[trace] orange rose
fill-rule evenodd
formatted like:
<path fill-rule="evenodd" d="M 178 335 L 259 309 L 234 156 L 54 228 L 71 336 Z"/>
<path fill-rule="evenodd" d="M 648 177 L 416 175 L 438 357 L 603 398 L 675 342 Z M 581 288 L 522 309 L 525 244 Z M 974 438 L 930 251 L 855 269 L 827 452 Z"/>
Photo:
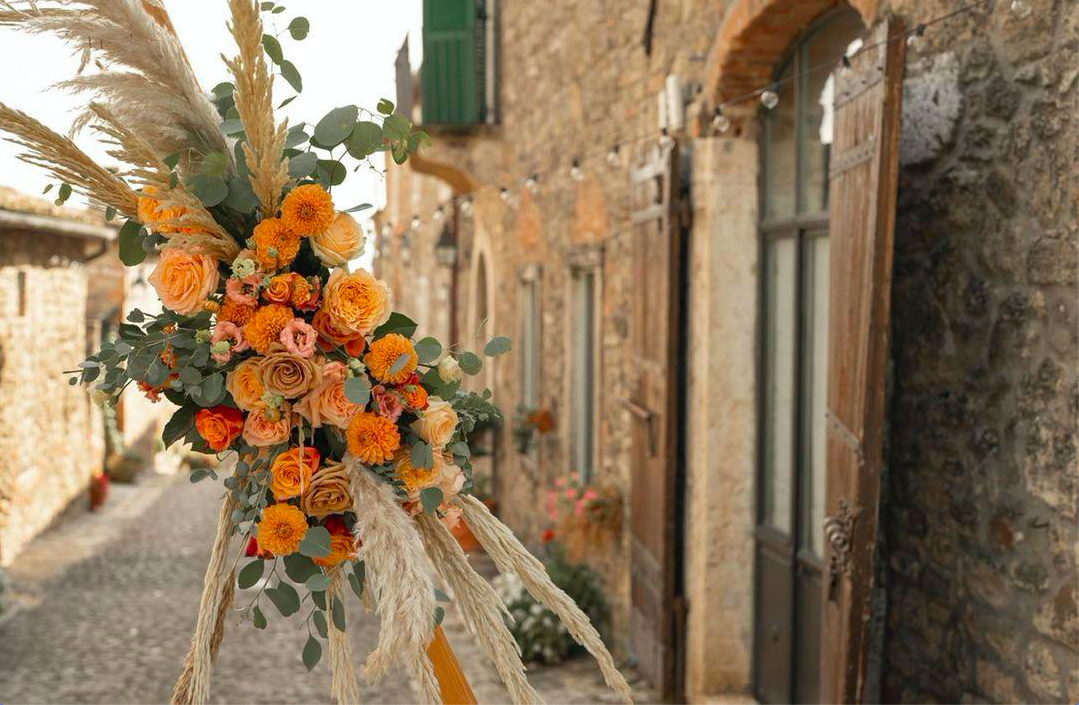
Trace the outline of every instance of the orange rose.
<path fill-rule="evenodd" d="M 359 406 L 349 401 L 344 393 L 344 382 L 346 378 L 346 368 L 341 362 L 331 361 L 323 365 L 321 370 L 322 378 L 321 384 L 312 390 L 295 404 L 295 410 L 315 428 L 328 424 L 340 428 L 346 428 L 351 417 L 360 410 Z"/>
<path fill-rule="evenodd" d="M 342 517 L 335 514 L 326 518 L 323 525 L 330 534 L 330 554 L 324 557 L 312 559 L 314 563 L 323 567 L 331 567 L 347 560 L 355 558 L 357 540 L 347 528 Z"/>
<path fill-rule="evenodd" d="M 321 366 L 308 359 L 302 358 L 284 350 L 282 346 L 278 345 L 271 348 L 272 352 L 261 359 L 259 366 L 260 378 L 265 390 L 291 400 L 299 397 L 321 384 Z"/>
<path fill-rule="evenodd" d="M 362 269 L 349 274 L 342 269 L 335 269 L 327 281 L 323 299 L 323 307 L 328 313 L 336 327 L 347 330 L 367 334 L 388 320 L 391 310 L 391 293 L 387 285 Z"/>
<path fill-rule="evenodd" d="M 416 432 L 419 437 L 436 448 L 442 448 L 452 439 L 458 424 L 458 415 L 450 403 L 438 397 L 434 396 L 429 398 L 428 406 L 411 425 L 412 430 Z"/>
<path fill-rule="evenodd" d="M 312 474 L 318 469 L 320 458 L 318 451 L 314 447 L 306 446 L 302 448 L 295 447 L 281 453 L 275 458 L 271 466 L 271 479 L 270 488 L 275 500 L 280 501 L 301 495 L 310 487 Z"/>
<path fill-rule="evenodd" d="M 195 417 L 195 426 L 199 434 L 214 451 L 221 452 L 228 448 L 241 433 L 244 421 L 242 413 L 236 408 L 220 405 L 210 408 L 199 409 Z"/>
<path fill-rule="evenodd" d="M 226 375 L 226 388 L 238 407 L 246 411 L 251 411 L 262 404 L 261 400 L 265 389 L 262 383 L 258 365 L 261 359 L 256 357 L 243 360 Z"/>
<path fill-rule="evenodd" d="M 276 276 L 270 279 L 269 283 L 262 291 L 262 295 L 263 299 L 271 303 L 280 304 L 286 304 L 291 302 L 292 292 L 292 273 L 289 273 Z"/>
<path fill-rule="evenodd" d="M 414 374 L 412 379 L 402 387 L 400 389 L 405 404 L 410 410 L 415 411 L 422 410 L 426 408 L 428 404 L 428 395 L 426 390 L 419 383 Z"/>
<path fill-rule="evenodd" d="M 148 279 L 166 308 L 180 314 L 189 315 L 198 312 L 208 296 L 216 291 L 219 281 L 219 276 L 216 261 L 211 256 L 192 254 L 188 254 L 178 249 L 170 248 L 162 251 L 157 265 Z"/>
<path fill-rule="evenodd" d="M 330 352 L 337 346 L 343 346 L 347 354 L 353 357 L 358 357 L 364 350 L 366 343 L 362 333 L 348 331 L 335 326 L 329 314 L 323 309 L 318 309 L 312 319 L 311 324 L 319 336 L 318 345 L 323 351 Z"/>
<path fill-rule="evenodd" d="M 287 441 L 291 434 L 292 426 L 291 408 L 287 402 L 283 402 L 276 408 L 271 409 L 261 405 L 252 410 L 246 417 L 243 432 L 243 439 L 250 445 L 256 447 L 268 447 Z"/>

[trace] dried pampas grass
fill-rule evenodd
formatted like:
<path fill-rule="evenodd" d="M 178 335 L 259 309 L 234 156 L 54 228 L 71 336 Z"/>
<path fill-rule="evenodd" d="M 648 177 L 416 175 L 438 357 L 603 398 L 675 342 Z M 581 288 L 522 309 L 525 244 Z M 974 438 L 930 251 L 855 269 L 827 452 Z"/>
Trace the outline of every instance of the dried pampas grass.
<path fill-rule="evenodd" d="M 24 113 L 0 103 L 0 130 L 12 136 L 6 140 L 26 150 L 17 156 L 20 160 L 44 169 L 60 180 L 67 183 L 90 198 L 112 207 L 122 214 L 133 218 L 137 216 L 138 195 L 120 178 L 97 164 L 68 138 L 58 134 Z"/>
<path fill-rule="evenodd" d="M 283 189 L 288 183 L 288 160 L 282 157 L 286 136 L 287 123 L 283 121 L 275 126 L 272 101 L 273 76 L 268 69 L 262 45 L 263 30 L 257 0 L 228 0 L 232 16 L 230 28 L 239 48 L 239 55 L 232 60 L 224 59 L 235 81 L 234 99 L 246 136 L 246 141 L 242 146 L 249 170 L 252 189 L 259 200 L 263 218 L 269 218 L 276 214 Z"/>
<path fill-rule="evenodd" d="M 354 705 L 359 702 L 359 688 L 352 661 L 352 649 L 346 633 L 337 629 L 331 616 L 327 613 L 329 655 L 332 675 L 331 693 L 340 705 Z M 331 574 L 331 583 L 329 594 L 332 600 L 343 601 L 344 595 L 344 570 L 339 566 Z M 327 601 L 327 609 L 331 603 Z"/>
<path fill-rule="evenodd" d="M 488 508 L 473 496 L 458 495 L 453 501 L 463 512 L 466 523 L 484 549 L 503 573 L 516 573 L 532 597 L 556 614 L 576 641 L 588 650 L 596 660 L 607 684 L 628 704 L 632 704 L 632 691 L 617 667 L 596 630 L 587 617 L 566 593 L 552 583 L 542 563 L 526 550 L 508 528 L 492 516 Z"/>
<path fill-rule="evenodd" d="M 412 671 L 422 702 L 436 703 L 440 701 L 438 684 L 426 650 L 433 636 L 435 603 L 433 585 L 422 544 L 410 518 L 399 505 L 390 485 L 377 478 L 352 456 L 346 456 L 345 462 L 350 471 L 353 506 L 357 519 L 355 530 L 358 537 L 362 537 L 360 556 L 365 562 L 368 583 L 373 591 L 381 624 L 378 645 L 368 656 L 363 673 L 369 683 L 379 682 L 396 661 Z"/>
<path fill-rule="evenodd" d="M 15 4 L 3 2 L 10 10 L 0 13 L 0 24 L 16 25 L 31 33 L 52 33 L 72 46 L 83 56 L 80 71 L 94 58 L 101 72 L 74 78 L 58 85 L 77 92 L 89 92 L 108 107 L 125 127 L 139 134 L 159 156 L 192 151 L 195 155 L 219 151 L 232 159 L 227 144 L 219 130 L 220 118 L 199 84 L 159 0 L 35 0 Z M 87 113 L 76 124 L 75 129 L 85 125 L 92 117 Z"/>
<path fill-rule="evenodd" d="M 180 248 L 188 252 L 197 252 L 230 262 L 240 251 L 237 241 L 223 229 L 198 199 L 179 181 L 171 185 L 172 174 L 168 166 L 155 155 L 151 147 L 140 137 L 128 129 L 103 105 L 91 104 L 89 109 L 95 120 L 93 127 L 111 147 L 108 154 L 130 166 L 125 175 L 141 187 L 153 189 L 153 197 L 164 208 L 180 208 L 182 214 L 177 217 L 160 221 L 154 225 L 169 226 L 168 230 L 179 228 L 182 232 L 163 232 L 167 240 L 165 247 Z"/>
<path fill-rule="evenodd" d="M 489 583 L 472 569 L 462 549 L 441 520 L 422 514 L 416 520 L 419 533 L 432 563 L 449 588 L 468 629 L 477 640 L 486 657 L 491 661 L 508 691 L 513 703 L 521 705 L 538 705 L 544 702 L 540 694 L 528 683 L 518 647 L 505 621 L 509 614 L 501 600 Z"/>

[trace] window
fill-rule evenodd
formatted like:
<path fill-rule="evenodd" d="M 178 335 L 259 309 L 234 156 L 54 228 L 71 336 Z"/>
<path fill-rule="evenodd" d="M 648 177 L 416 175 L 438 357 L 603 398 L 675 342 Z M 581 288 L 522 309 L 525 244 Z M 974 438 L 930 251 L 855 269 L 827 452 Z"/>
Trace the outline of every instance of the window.
<path fill-rule="evenodd" d="M 828 232 L 828 168 L 832 141 L 833 77 L 828 71 L 808 71 L 811 66 L 835 64 L 864 31 L 859 15 L 848 7 L 830 12 L 818 20 L 795 43 L 775 74 L 780 101 L 774 109 L 762 111 L 761 163 L 762 355 L 757 575 L 756 696 L 762 702 L 816 702 L 818 695 L 818 660 L 824 516 L 829 261 Z"/>
<path fill-rule="evenodd" d="M 597 274 L 594 268 L 576 268 L 572 270 L 570 350 L 571 449 L 572 468 L 582 483 L 590 483 L 594 474 L 596 390 L 597 325 L 596 310 Z"/>
<path fill-rule="evenodd" d="M 23 270 L 19 270 L 17 273 L 17 314 L 20 318 L 26 315 L 27 294 L 26 290 L 27 286 L 27 273 Z"/>
<path fill-rule="evenodd" d="M 423 8 L 423 63 L 421 69 L 421 104 L 423 123 L 429 125 L 476 125 L 494 121 L 494 87 L 496 74 L 494 60 L 496 51 L 494 13 L 495 0 L 425 0 Z"/>
<path fill-rule="evenodd" d="M 520 352 L 519 377 L 520 405 L 529 412 L 540 407 L 539 385 L 540 381 L 540 358 L 541 354 L 540 331 L 539 268 L 533 265 L 522 268 L 519 285 L 520 331 Z"/>

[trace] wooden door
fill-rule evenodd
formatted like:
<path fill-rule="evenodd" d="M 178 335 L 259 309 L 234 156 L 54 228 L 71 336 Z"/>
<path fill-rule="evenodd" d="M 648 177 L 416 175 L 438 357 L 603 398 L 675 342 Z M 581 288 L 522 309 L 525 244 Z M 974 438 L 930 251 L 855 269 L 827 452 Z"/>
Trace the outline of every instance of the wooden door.
<path fill-rule="evenodd" d="M 679 566 L 679 504 L 677 476 L 677 429 L 679 409 L 676 376 L 679 368 L 681 317 L 681 225 L 676 216 L 680 201 L 677 164 L 677 149 L 673 143 L 648 146 L 631 172 L 631 241 L 634 300 L 628 356 L 633 395 L 622 402 L 630 416 L 631 430 L 630 534 L 631 552 L 631 635 L 641 671 L 667 699 L 676 696 L 678 689 L 678 640 L 681 618 L 677 573 Z"/>
<path fill-rule="evenodd" d="M 834 145 L 830 168 L 830 301 L 826 518 L 825 522 L 827 575 L 823 603 L 821 654 L 821 695 L 823 702 L 858 702 L 864 699 L 867 629 L 869 620 L 881 465 L 886 363 L 888 343 L 902 77 L 905 45 L 900 22 L 891 19 L 876 26 L 865 42 L 872 48 L 852 58 L 851 70 L 836 72 Z"/>

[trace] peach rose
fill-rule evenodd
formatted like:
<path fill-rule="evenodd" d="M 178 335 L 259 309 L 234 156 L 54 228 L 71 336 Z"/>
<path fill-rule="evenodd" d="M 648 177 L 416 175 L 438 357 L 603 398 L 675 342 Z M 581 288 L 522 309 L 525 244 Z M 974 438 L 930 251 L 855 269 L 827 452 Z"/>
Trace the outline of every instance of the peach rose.
<path fill-rule="evenodd" d="M 322 383 L 296 403 L 295 410 L 316 428 L 326 424 L 344 429 L 353 415 L 360 410 L 359 406 L 349 401 L 344 394 L 344 381 L 346 377 L 346 367 L 342 362 L 332 361 L 324 364 L 322 368 Z"/>
<path fill-rule="evenodd" d="M 291 434 L 292 427 L 291 410 L 288 402 L 284 402 L 275 408 L 261 406 L 256 408 L 247 416 L 242 434 L 245 442 L 254 447 L 268 447 L 287 441 Z"/>
<path fill-rule="evenodd" d="M 280 501 L 296 497 L 306 492 L 311 485 L 312 475 L 318 470 L 320 458 L 318 451 L 314 447 L 307 446 L 302 448 L 295 447 L 278 454 L 271 465 L 271 477 L 270 488 L 275 500 Z"/>
<path fill-rule="evenodd" d="M 450 403 L 436 396 L 430 396 L 428 400 L 428 407 L 419 414 L 419 418 L 411 424 L 411 428 L 424 440 L 436 448 L 442 448 L 453 438 L 458 422 L 458 416 L 452 407 Z"/>
<path fill-rule="evenodd" d="M 357 357 L 364 352 L 366 344 L 363 334 L 351 331 L 346 331 L 336 327 L 325 309 L 320 309 L 314 314 L 311 323 L 319 335 L 318 347 L 325 352 L 330 352 L 337 346 L 343 346 L 347 354 L 353 357 Z"/>
<path fill-rule="evenodd" d="M 287 273 L 272 277 L 267 286 L 262 290 L 261 295 L 264 300 L 271 303 L 280 304 L 288 304 L 291 302 L 292 288 L 292 273 Z"/>
<path fill-rule="evenodd" d="M 321 518 L 331 514 L 345 511 L 352 508 L 352 498 L 349 491 L 350 483 L 348 471 L 343 463 L 337 462 L 328 462 L 312 476 L 309 487 L 301 499 L 301 507 L 308 516 Z"/>
<path fill-rule="evenodd" d="M 335 269 L 328 279 L 323 297 L 323 307 L 327 312 L 336 327 L 351 331 L 367 334 L 388 320 L 391 310 L 391 292 L 387 285 L 363 269 L 350 274 L 342 269 Z"/>
<path fill-rule="evenodd" d="M 317 340 L 317 333 L 315 329 L 300 318 L 295 318 L 280 332 L 280 341 L 289 352 L 302 358 L 310 358 L 314 352 Z"/>
<path fill-rule="evenodd" d="M 361 228 L 348 213 L 338 212 L 328 228 L 319 233 L 311 235 L 309 240 L 314 253 L 326 266 L 331 268 L 344 265 L 362 254 L 364 247 L 364 238 Z"/>
<path fill-rule="evenodd" d="M 178 249 L 170 248 L 162 251 L 157 265 L 148 280 L 157 293 L 165 308 L 184 315 L 189 315 L 201 310 L 202 303 L 217 289 L 219 278 L 216 260 L 207 255 L 188 254 Z"/>
<path fill-rule="evenodd" d="M 258 368 L 261 358 L 254 357 L 244 360 L 226 375 L 226 388 L 238 407 L 246 411 L 251 411 L 262 405 L 261 399 L 265 391 Z"/>
<path fill-rule="evenodd" d="M 277 343 L 272 351 L 259 361 L 259 373 L 265 390 L 288 399 L 294 399 L 302 396 L 312 389 L 319 386 L 321 382 L 321 368 L 312 362 L 285 350 Z"/>

